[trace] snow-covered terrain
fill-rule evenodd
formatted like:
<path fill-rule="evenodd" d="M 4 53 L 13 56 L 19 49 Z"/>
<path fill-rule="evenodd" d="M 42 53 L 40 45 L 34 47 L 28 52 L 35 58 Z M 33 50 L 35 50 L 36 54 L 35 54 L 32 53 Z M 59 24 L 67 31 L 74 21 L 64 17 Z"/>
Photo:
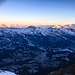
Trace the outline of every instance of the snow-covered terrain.
<path fill-rule="evenodd" d="M 57 69 L 61 67 L 64 67 L 69 65 L 75 63 L 75 30 L 70 28 L 66 28 L 62 27 L 58 28 L 48 27 L 38 27 L 30 26 L 26 28 L 0 28 L 0 69 L 5 70 L 7 70 L 15 73 L 21 75 L 45 75 L 51 71 Z"/>
<path fill-rule="evenodd" d="M 17 75 L 13 73 L 8 71 L 4 71 L 0 70 L 0 75 Z"/>

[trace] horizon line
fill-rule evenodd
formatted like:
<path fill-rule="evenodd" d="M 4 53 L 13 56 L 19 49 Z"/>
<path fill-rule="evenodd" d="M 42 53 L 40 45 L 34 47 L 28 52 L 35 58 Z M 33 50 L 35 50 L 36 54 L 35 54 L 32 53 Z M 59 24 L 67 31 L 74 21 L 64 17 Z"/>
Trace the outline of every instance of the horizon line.
<path fill-rule="evenodd" d="M 0 28 L 26 28 L 30 26 L 33 27 L 46 27 L 59 28 L 64 27 L 65 28 L 70 27 L 74 25 L 75 25 L 74 23 L 70 24 L 66 24 L 62 25 L 58 24 L 59 25 L 55 24 L 57 25 L 52 24 L 54 25 L 50 24 L 52 25 L 22 25 L 22 26 L 18 24 L 9 24 L 11 25 L 4 24 L 0 24 Z"/>

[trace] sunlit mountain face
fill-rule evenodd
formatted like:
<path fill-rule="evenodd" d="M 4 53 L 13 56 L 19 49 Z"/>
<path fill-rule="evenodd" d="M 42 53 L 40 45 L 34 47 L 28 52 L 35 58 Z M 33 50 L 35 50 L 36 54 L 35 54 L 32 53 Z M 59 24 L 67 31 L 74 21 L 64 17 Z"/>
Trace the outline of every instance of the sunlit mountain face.
<path fill-rule="evenodd" d="M 75 29 L 75 24 L 68 24 L 64 25 L 32 25 L 30 26 L 41 27 L 46 27 L 59 28 L 63 28 L 61 27 L 66 28 L 70 28 Z M 0 28 L 24 28 L 29 26 L 31 25 L 25 25 L 13 24 L 0 24 Z"/>

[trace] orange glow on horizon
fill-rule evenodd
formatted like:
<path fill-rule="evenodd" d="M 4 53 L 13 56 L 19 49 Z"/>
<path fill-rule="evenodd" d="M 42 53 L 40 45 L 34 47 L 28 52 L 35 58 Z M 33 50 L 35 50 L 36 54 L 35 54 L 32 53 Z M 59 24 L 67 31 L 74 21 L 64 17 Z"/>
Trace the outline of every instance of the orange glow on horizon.
<path fill-rule="evenodd" d="M 36 22 L 7 22 L 5 21 L 3 22 L 4 21 L 0 22 L 0 27 L 18 27 L 18 28 L 30 26 L 36 26 L 36 27 L 41 26 L 45 26 L 49 25 L 47 26 L 51 25 L 55 25 L 54 28 L 60 28 L 60 26 L 64 27 L 64 25 L 68 25 L 69 24 L 65 23 L 60 22 L 62 23 L 58 23 L 54 22 L 56 23 L 52 22 L 51 23 L 49 22 L 38 22 L 40 21 Z M 70 27 L 72 25 L 70 24 L 75 24 L 73 23 L 69 23 Z"/>
<path fill-rule="evenodd" d="M 45 25 L 29 25 L 21 24 L 23 25 L 17 24 L 0 24 L 0 27 L 8 28 L 13 27 L 19 28 L 31 26 L 37 26 L 35 27 L 42 26 L 50 26 L 50 25 L 54 28 L 61 28 L 62 27 L 67 28 L 66 24 L 58 24 L 54 25 L 56 24 L 51 25 L 53 24 Z M 69 24 L 70 28 L 72 25 L 73 24 Z"/>

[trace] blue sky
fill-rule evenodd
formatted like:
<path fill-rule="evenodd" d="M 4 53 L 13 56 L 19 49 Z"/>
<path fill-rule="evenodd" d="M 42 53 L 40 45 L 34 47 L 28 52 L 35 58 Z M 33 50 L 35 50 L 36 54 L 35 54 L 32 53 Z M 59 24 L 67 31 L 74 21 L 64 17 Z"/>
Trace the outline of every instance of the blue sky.
<path fill-rule="evenodd" d="M 7 0 L 1 4 L 0 7 L 0 23 L 10 24 L 14 24 L 27 25 L 43 25 L 58 24 L 68 24 L 75 23 L 74 20 L 75 22 L 75 0 Z"/>

